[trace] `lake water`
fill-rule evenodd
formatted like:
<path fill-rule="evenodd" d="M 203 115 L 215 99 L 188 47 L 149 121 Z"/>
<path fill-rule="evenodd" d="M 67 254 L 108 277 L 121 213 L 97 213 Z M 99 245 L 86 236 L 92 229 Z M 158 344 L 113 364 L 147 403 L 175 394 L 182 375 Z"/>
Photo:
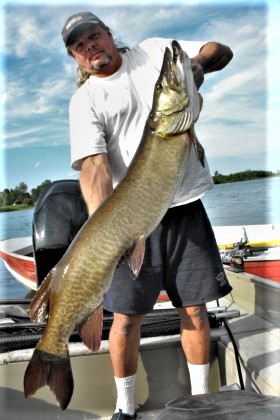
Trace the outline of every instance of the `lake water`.
<path fill-rule="evenodd" d="M 275 223 L 280 223 L 280 177 L 273 178 L 217 185 L 204 196 L 203 202 L 213 226 L 224 225 L 241 225 Z M 0 239 L 6 239 L 14 237 L 32 236 L 32 227 L 33 209 L 28 210 L 0 213 Z M 17 282 L 9 273 L 0 258 L 0 299 L 9 299 L 22 298 L 27 294 L 28 290 Z"/>
<path fill-rule="evenodd" d="M 280 223 L 280 177 L 272 178 L 223 184 L 217 185 L 204 196 L 203 202 L 213 226 L 224 225 L 245 225 L 275 223 Z"/>

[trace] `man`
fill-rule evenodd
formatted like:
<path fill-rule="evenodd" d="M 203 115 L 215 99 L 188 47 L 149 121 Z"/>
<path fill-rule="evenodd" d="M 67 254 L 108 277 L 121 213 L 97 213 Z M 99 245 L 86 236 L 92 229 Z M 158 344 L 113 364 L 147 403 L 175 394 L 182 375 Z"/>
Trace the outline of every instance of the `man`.
<path fill-rule="evenodd" d="M 138 280 L 133 280 L 125 261 L 117 269 L 111 286 L 104 298 L 104 308 L 115 315 L 109 338 L 110 352 L 117 389 L 116 411 L 111 419 L 125 419 L 136 418 L 134 398 L 134 389 L 140 339 L 140 328 L 146 313 L 151 311 L 163 284 L 173 304 L 178 310 L 181 321 L 181 341 L 188 363 L 193 394 L 208 392 L 210 333 L 205 303 L 226 295 L 231 289 L 226 279 L 211 226 L 200 199 L 213 184 L 207 164 L 203 169 L 196 157 L 193 147 L 188 162 L 184 179 L 171 207 L 156 230 L 147 241 L 144 261 Z M 68 18 L 62 30 L 62 37 L 69 54 L 75 59 L 80 71 L 79 88 L 72 97 L 70 104 L 70 127 L 72 167 L 80 171 L 80 185 L 90 216 L 98 208 L 121 179 L 135 152 L 141 138 L 146 119 L 151 108 L 154 86 L 161 68 L 165 48 L 171 41 L 159 38 L 147 39 L 134 48 L 118 48 L 108 27 L 96 16 L 89 12 L 80 12 Z M 227 47 L 212 41 L 204 45 L 179 40 L 181 45 L 192 59 L 195 83 L 199 87 L 203 81 L 203 74 L 222 69 L 232 59 L 232 51 Z"/>

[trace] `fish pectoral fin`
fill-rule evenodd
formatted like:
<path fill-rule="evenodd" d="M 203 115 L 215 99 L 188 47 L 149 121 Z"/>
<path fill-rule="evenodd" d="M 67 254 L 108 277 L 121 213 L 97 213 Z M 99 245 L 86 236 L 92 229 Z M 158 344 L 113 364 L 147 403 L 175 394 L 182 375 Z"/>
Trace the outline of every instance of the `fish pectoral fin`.
<path fill-rule="evenodd" d="M 128 264 L 135 278 L 137 278 L 140 272 L 143 263 L 145 251 L 145 237 L 141 237 L 136 241 L 134 246 L 128 258 Z"/>
<path fill-rule="evenodd" d="M 69 354 L 65 357 L 59 357 L 55 355 L 47 353 L 35 348 L 34 352 L 25 372 L 24 381 L 24 394 L 26 398 L 36 393 L 38 389 L 48 384 L 50 388 L 54 393 L 59 404 L 62 410 L 66 409 L 72 397 L 74 385 L 70 361 Z"/>
<path fill-rule="evenodd" d="M 48 312 L 49 302 L 49 297 L 51 285 L 52 277 L 52 269 L 42 283 L 31 302 L 29 309 L 29 311 L 30 319 L 35 322 L 43 322 L 47 316 Z"/>
<path fill-rule="evenodd" d="M 203 167 L 205 167 L 205 151 L 203 147 L 199 141 L 197 137 L 193 126 L 190 129 L 190 134 L 195 150 L 197 158 Z"/>
<path fill-rule="evenodd" d="M 81 323 L 77 326 L 78 332 L 83 342 L 91 351 L 96 352 L 99 350 L 101 342 L 102 337 L 103 321 L 103 306 L 102 304 L 96 308 L 85 321 Z"/>

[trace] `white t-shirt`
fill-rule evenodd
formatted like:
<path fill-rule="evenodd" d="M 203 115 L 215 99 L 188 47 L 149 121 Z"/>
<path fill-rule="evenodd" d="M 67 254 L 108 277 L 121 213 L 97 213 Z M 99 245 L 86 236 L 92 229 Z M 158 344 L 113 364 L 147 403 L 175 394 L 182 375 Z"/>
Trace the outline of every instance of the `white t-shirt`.
<path fill-rule="evenodd" d="M 154 87 L 159 75 L 162 65 L 163 57 L 166 46 L 171 47 L 170 40 L 159 38 L 149 38 L 127 52 L 122 54 L 122 64 L 119 70 L 111 76 L 103 78 L 92 76 L 75 92 L 70 102 L 69 112 L 72 167 L 77 170 L 81 169 L 82 158 L 99 153 L 107 153 L 113 176 L 113 186 L 115 187 L 123 176 L 134 155 L 142 136 L 145 123 L 152 106 Z M 174 206 L 188 203 L 196 200 L 212 187 L 213 183 L 207 163 L 204 169 L 197 159 L 194 147 L 192 147 L 186 168 L 185 176 L 172 204 Z M 190 57 L 195 56 L 203 44 L 198 42 L 178 41 Z"/>

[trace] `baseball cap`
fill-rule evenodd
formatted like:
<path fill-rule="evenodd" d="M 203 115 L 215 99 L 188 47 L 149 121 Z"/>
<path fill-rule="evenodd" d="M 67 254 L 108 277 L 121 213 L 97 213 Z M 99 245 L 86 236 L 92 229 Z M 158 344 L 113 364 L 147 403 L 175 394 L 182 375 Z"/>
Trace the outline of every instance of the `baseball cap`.
<path fill-rule="evenodd" d="M 69 36 L 74 32 L 76 28 L 80 27 L 80 25 L 85 24 L 91 23 L 94 24 L 102 24 L 100 25 L 105 26 L 104 24 L 97 16 L 90 12 L 81 12 L 70 16 L 66 21 L 61 32 L 62 36 L 65 46 L 69 45 L 68 44 Z"/>

